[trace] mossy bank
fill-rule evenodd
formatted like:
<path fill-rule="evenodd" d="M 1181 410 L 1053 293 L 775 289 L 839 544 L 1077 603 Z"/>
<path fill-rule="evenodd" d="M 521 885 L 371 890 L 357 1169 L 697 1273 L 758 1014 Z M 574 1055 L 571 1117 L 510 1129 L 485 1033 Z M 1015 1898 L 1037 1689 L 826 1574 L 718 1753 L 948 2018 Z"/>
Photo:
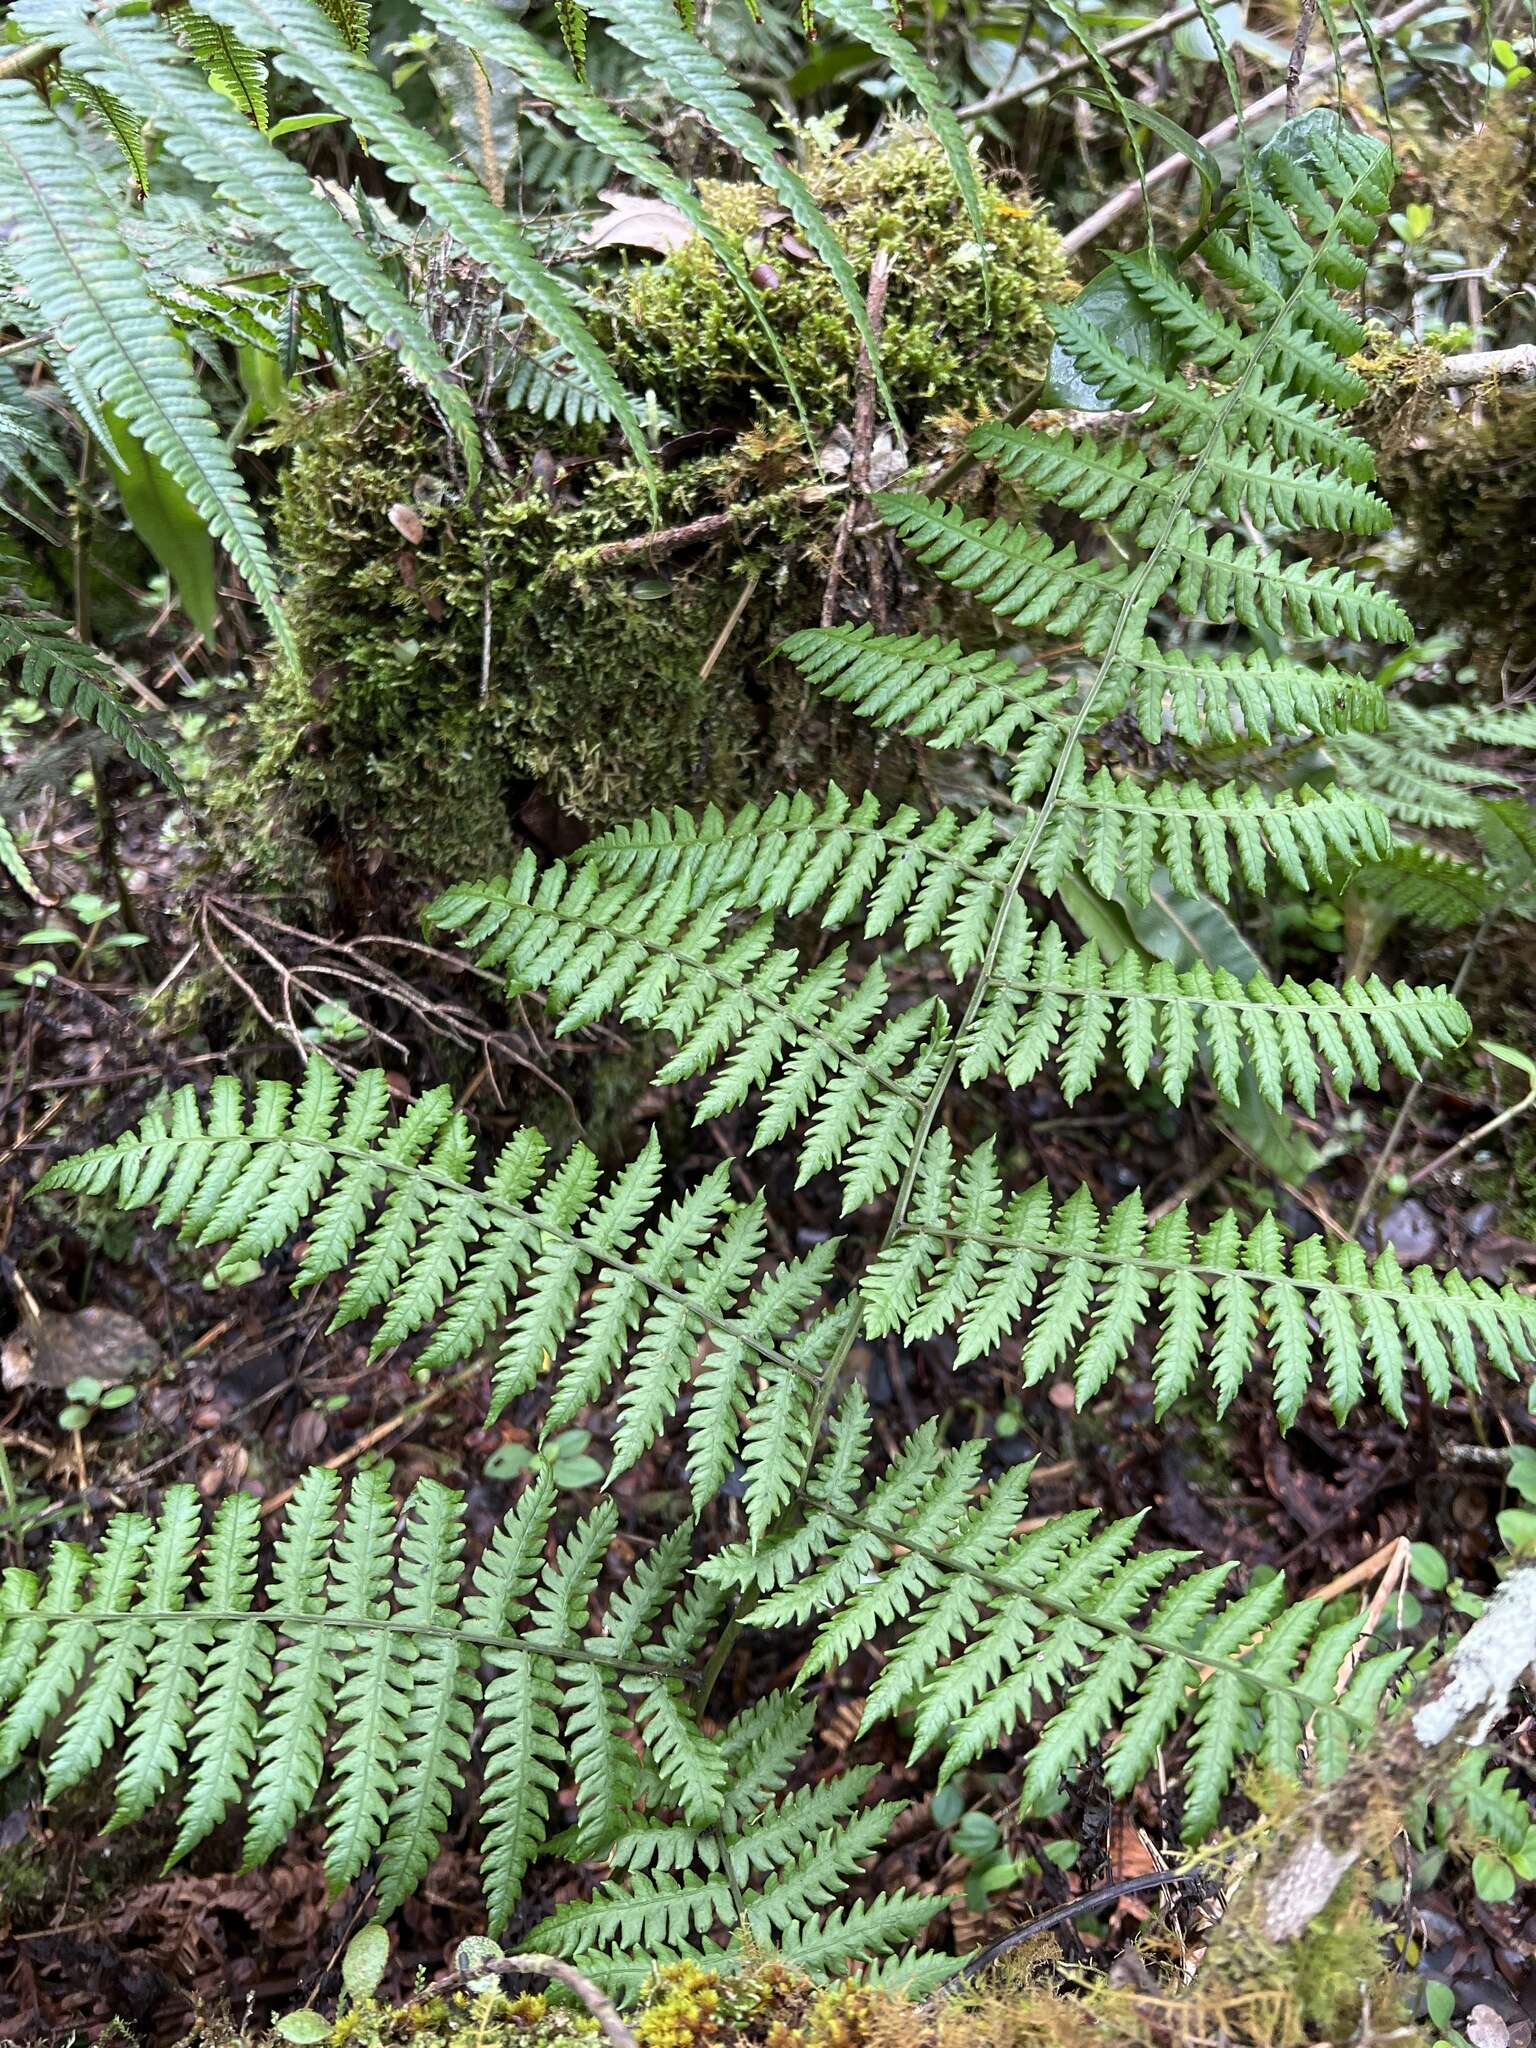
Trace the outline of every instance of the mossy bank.
<path fill-rule="evenodd" d="M 491 401 L 485 483 L 469 496 L 441 423 L 387 355 L 354 365 L 343 390 L 294 416 L 275 518 L 303 668 L 275 671 L 254 696 L 239 772 L 218 777 L 214 806 L 226 847 L 269 877 L 291 874 L 317 848 L 338 860 L 434 880 L 495 866 L 531 815 L 545 837 L 568 838 L 657 802 L 732 800 L 826 766 L 830 740 L 774 645 L 818 614 L 843 490 L 858 341 L 831 279 L 756 185 L 705 184 L 702 197 L 754 270 L 801 409 L 716 257 L 701 240 L 595 281 L 593 323 L 628 381 L 670 423 L 658 433 L 659 504 L 603 427 L 544 422 Z M 893 262 L 881 349 L 910 461 L 948 445 L 967 423 L 1008 405 L 1039 379 L 1049 348 L 1049 306 L 1071 291 L 1058 239 L 1025 197 L 984 181 L 985 249 L 974 240 L 944 158 L 927 138 L 902 130 L 874 151 L 814 153 L 807 176 L 861 277 L 881 249 Z M 674 530 L 668 543 L 646 546 L 652 528 Z M 681 543 L 674 529 L 709 522 Z"/>

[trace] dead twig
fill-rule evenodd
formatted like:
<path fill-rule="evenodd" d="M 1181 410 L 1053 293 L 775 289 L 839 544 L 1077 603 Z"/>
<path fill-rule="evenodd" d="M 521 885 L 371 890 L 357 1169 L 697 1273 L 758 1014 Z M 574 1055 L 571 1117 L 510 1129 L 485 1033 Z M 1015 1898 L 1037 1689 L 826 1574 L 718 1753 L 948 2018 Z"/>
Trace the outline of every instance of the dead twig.
<path fill-rule="evenodd" d="M 847 552 L 859 520 L 869 516 L 871 460 L 877 414 L 875 381 L 867 344 L 861 343 L 855 375 L 855 409 L 849 472 L 849 495 L 837 532 L 822 605 L 821 626 L 832 626 Z M 889 252 L 880 250 L 871 265 L 866 305 L 869 332 L 878 342 L 892 268 Z M 884 610 L 883 572 L 877 543 L 869 549 L 871 615 L 879 622 Z"/>
<path fill-rule="evenodd" d="M 407 2003 L 411 2003 L 475 1985 L 487 1978 L 519 1975 L 552 1977 L 575 1993 L 613 2048 L 639 2048 L 639 2043 L 604 1992 L 572 1964 L 562 1959 L 539 1953 L 524 1953 L 481 1963 L 433 1981 Z"/>

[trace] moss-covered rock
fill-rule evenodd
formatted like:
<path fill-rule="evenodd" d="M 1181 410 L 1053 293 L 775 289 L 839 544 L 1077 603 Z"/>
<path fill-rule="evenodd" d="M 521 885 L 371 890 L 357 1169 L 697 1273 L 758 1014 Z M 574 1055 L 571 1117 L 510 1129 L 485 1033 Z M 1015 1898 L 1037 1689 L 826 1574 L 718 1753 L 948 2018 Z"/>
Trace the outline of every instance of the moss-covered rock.
<path fill-rule="evenodd" d="M 701 240 L 599 285 L 613 346 L 631 385 L 656 392 L 680 430 L 663 455 L 657 507 L 636 467 L 599 454 L 594 429 L 547 425 L 499 407 L 487 421 L 496 457 L 474 497 L 465 496 L 455 450 L 429 406 L 386 355 L 358 364 L 343 390 L 291 419 L 276 521 L 303 671 L 276 671 L 253 697 L 244 763 L 215 779 L 212 801 L 228 850 L 290 884 L 316 847 L 428 881 L 495 867 L 516 842 L 520 810 L 536 801 L 544 836 L 567 837 L 659 802 L 738 801 L 769 783 L 792 780 L 832 727 L 808 737 L 802 684 L 770 651 L 785 634 L 817 616 L 841 498 L 816 454 L 851 412 L 856 336 L 827 270 L 804 257 L 754 185 L 710 185 L 705 199 L 750 257 L 779 276 L 765 301 L 815 430 L 807 441 L 786 387 L 723 268 Z M 882 247 L 896 258 L 883 334 L 885 363 L 914 457 L 1025 391 L 1047 358 L 1049 303 L 1069 291 L 1059 241 L 1029 205 L 987 184 L 988 282 L 948 168 L 932 141 L 901 131 L 881 149 L 819 156 L 808 177 L 860 271 Z M 656 527 L 672 533 L 660 549 L 644 543 Z"/>

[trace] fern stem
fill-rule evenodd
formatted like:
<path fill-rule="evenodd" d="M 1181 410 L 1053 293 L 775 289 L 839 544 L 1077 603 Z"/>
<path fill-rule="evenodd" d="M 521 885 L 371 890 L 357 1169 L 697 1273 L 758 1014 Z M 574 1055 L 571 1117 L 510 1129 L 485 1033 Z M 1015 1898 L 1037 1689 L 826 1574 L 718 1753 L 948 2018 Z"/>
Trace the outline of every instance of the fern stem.
<path fill-rule="evenodd" d="M 592 1666 L 628 1675 L 652 1678 L 669 1676 L 692 1681 L 699 1676 L 693 1667 L 658 1658 L 651 1660 L 608 1656 L 579 1644 L 560 1643 L 528 1630 L 514 1637 L 466 1626 L 431 1626 L 409 1618 L 253 1609 L 217 1609 L 200 1606 L 168 1609 L 137 1607 L 118 1612 L 55 1611 L 30 1607 L 6 1619 L 102 1631 L 151 1625 L 246 1626 L 254 1622 L 290 1635 L 304 1628 L 328 1630 L 343 1635 L 390 1633 L 415 1641 L 435 1640 Z"/>
<path fill-rule="evenodd" d="M 1393 1154 L 1425 1084 L 1422 1073 L 1415 1076 L 1394 1119 L 1386 1140 L 1379 1153 L 1351 1218 L 1350 1234 L 1353 1238 L 1360 1230 L 1370 1211 Z M 1492 922 L 1492 913 L 1485 913 L 1467 947 L 1452 987 L 1452 995 L 1459 1000 L 1465 989 L 1476 956 Z"/>

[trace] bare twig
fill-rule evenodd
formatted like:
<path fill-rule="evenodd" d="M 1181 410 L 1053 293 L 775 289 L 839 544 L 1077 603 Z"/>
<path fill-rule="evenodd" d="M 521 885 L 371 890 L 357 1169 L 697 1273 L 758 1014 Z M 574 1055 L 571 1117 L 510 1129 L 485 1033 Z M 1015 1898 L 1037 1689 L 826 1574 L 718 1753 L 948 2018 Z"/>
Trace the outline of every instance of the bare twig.
<path fill-rule="evenodd" d="M 554 1978 L 575 1993 L 613 2048 L 639 2048 L 639 2043 L 602 1990 L 567 1961 L 546 1954 L 525 1953 L 488 1961 L 435 1980 L 408 2003 L 462 1989 L 486 1978 L 513 1975 L 545 1976 Z"/>
<path fill-rule="evenodd" d="M 822 606 L 821 622 L 824 627 L 833 624 L 847 550 L 859 519 L 868 515 L 872 448 L 877 413 L 875 381 L 867 345 L 861 343 L 856 367 L 854 420 L 849 471 L 849 495 L 837 533 Z M 871 265 L 867 296 L 867 320 L 870 334 L 879 340 L 892 266 L 888 251 L 877 252 Z M 871 612 L 883 609 L 876 586 L 877 573 L 873 550 L 871 556 Z"/>
<path fill-rule="evenodd" d="M 1524 344 L 1501 349 L 1448 355 L 1432 368 L 1422 380 L 1437 391 L 1447 391 L 1459 387 L 1474 387 L 1491 383 L 1503 385 L 1536 385 L 1536 344 Z"/>
<path fill-rule="evenodd" d="M 1063 82 L 1094 65 L 1096 60 L 1110 59 L 1154 39 L 1196 17 L 1201 10 L 1194 0 L 1177 6 L 1163 14 L 1097 46 L 1095 54 L 1081 52 L 1018 84 L 1009 86 L 956 110 L 961 120 L 981 119 L 1017 102 L 1047 96 Z"/>
<path fill-rule="evenodd" d="M 1139 201 L 1143 185 L 1136 181 L 1123 188 L 1063 238 L 1063 247 L 1070 252 L 1086 246 Z M 1406 0 L 1404 4 L 1372 25 L 1372 34 L 1379 39 L 1410 24 L 1435 6 L 1438 0 Z M 1368 48 L 1364 35 L 1341 44 L 1338 53 L 1310 59 L 1302 75 L 1305 82 L 1331 71 L 1337 62 L 1353 61 Z M 1186 167 L 1187 157 L 1178 152 L 1152 166 L 1146 173 L 1145 184 L 1148 191 L 1168 181 Z M 1258 116 L 1285 105 L 1288 87 L 1284 84 L 1250 102 L 1242 111 L 1242 121 L 1249 124 Z M 1234 114 L 1205 132 L 1199 139 L 1206 148 L 1214 148 L 1230 140 L 1238 131 L 1239 119 Z"/>
<path fill-rule="evenodd" d="M 1306 68 L 1307 48 L 1318 15 L 1318 0 L 1302 0 L 1287 69 L 1285 96 L 1285 111 L 1287 120 L 1294 118 L 1298 111 L 1301 89 Z"/>
<path fill-rule="evenodd" d="M 51 38 L 37 40 L 0 56 L 0 80 L 28 76 L 41 69 L 59 55 L 65 46 L 61 39 Z"/>

